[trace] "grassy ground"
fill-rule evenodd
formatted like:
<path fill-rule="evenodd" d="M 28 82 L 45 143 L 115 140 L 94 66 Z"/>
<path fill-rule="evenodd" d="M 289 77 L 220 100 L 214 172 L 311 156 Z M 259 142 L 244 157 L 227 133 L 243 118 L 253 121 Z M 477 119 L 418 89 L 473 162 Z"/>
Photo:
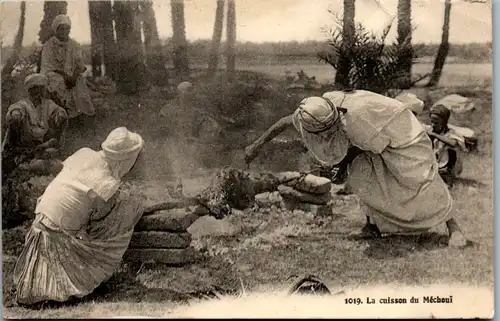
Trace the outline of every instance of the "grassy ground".
<path fill-rule="evenodd" d="M 448 65 L 443 78 L 454 85 L 465 86 L 478 95 L 475 99 L 477 108 L 467 115 L 453 116 L 452 123 L 471 127 L 479 133 L 481 150 L 476 154 L 465 155 L 463 180 L 452 189 L 456 214 L 468 237 L 475 242 L 475 246 L 462 250 L 446 248 L 445 228 L 441 227 L 421 237 L 392 237 L 381 240 L 367 241 L 352 239 L 348 234 L 364 225 L 364 217 L 355 196 L 334 196 L 336 205 L 331 216 L 317 217 L 298 211 L 290 212 L 275 208 L 238 212 L 221 222 L 209 219 L 197 221 L 190 229 L 194 237 L 192 245 L 204 251 L 209 260 L 188 268 L 172 268 L 148 266 L 137 273 L 137 267 L 125 266 L 94 296 L 81 302 L 55 308 L 47 307 L 37 310 L 26 309 L 13 305 L 12 298 L 13 290 L 10 278 L 16 257 L 21 248 L 26 227 L 3 231 L 4 305 L 5 317 L 58 318 L 122 316 L 138 315 L 161 316 L 186 301 L 190 292 L 215 285 L 229 291 L 240 288 L 240 279 L 247 291 L 287 288 L 290 284 L 289 276 L 307 273 L 319 276 L 332 288 L 354 288 L 360 286 L 393 283 L 410 285 L 441 284 L 463 284 L 493 288 L 493 184 L 491 90 L 477 84 L 491 84 L 491 72 L 479 75 L 461 67 L 452 71 L 453 65 Z M 166 185 L 179 176 L 183 177 L 186 194 L 192 194 L 206 186 L 211 173 L 219 166 L 240 162 L 241 152 L 224 152 L 216 147 L 199 144 L 188 145 L 170 136 L 170 128 L 176 120 L 172 115 L 161 117 L 159 112 L 168 102 L 154 95 L 138 98 L 114 97 L 111 103 L 110 115 L 98 117 L 96 126 L 72 127 L 68 136 L 68 153 L 82 146 L 97 148 L 111 128 L 124 124 L 131 129 L 140 132 L 146 142 L 146 165 L 141 182 L 135 184 L 149 201 L 164 198 Z M 272 109 L 272 98 L 260 102 L 270 110 L 267 123 L 275 121 L 279 112 Z M 281 168 L 292 166 L 284 160 L 292 157 L 284 152 L 268 157 L 280 161 Z M 446 86 L 438 95 L 455 91 Z M 263 166 L 253 166 L 252 170 L 262 170 Z M 232 139 L 243 139 L 236 132 Z"/>

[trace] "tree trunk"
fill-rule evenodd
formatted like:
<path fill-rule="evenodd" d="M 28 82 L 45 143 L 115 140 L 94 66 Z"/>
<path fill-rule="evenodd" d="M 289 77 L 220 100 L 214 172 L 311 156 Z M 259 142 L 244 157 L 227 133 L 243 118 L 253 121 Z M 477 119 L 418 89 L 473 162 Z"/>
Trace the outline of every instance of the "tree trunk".
<path fill-rule="evenodd" d="M 103 22 L 101 19 L 101 1 L 88 1 L 89 18 L 90 22 L 91 40 L 91 65 L 93 78 L 94 77 L 102 76 L 102 70 L 101 70 L 103 51 L 103 45 L 102 36 Z"/>
<path fill-rule="evenodd" d="M 451 7 L 452 5 L 451 0 L 446 0 L 445 4 L 444 17 L 443 30 L 441 43 L 439 47 L 431 77 L 427 86 L 431 87 L 437 85 L 439 82 L 449 49 L 449 39 L 450 19 Z"/>
<path fill-rule="evenodd" d="M 139 10 L 138 2 L 134 1 L 114 1 L 113 7 L 115 16 L 115 24 L 118 52 L 116 59 L 118 68 L 117 73 L 117 78 L 118 90 L 122 93 L 129 95 L 135 95 L 146 89 L 148 84 L 142 48 L 140 25 L 137 20 L 137 14 Z"/>
<path fill-rule="evenodd" d="M 143 12 L 143 20 L 144 40 L 146 56 L 146 63 L 153 82 L 158 85 L 163 86 L 168 86 L 168 77 L 166 67 L 166 60 L 163 54 L 161 43 L 159 37 L 153 4 L 152 0 L 145 0 L 140 2 Z"/>
<path fill-rule="evenodd" d="M 226 64 L 228 80 L 231 81 L 235 78 L 235 56 L 236 34 L 236 19 L 235 4 L 235 0 L 228 0 L 227 25 L 227 53 L 226 51 L 227 57 L 227 66 Z"/>
<path fill-rule="evenodd" d="M 53 20 L 57 15 L 62 14 L 67 14 L 67 1 L 44 1 L 44 16 L 40 26 L 39 36 L 39 40 L 42 44 L 46 42 L 49 38 L 53 36 L 52 24 Z"/>
<path fill-rule="evenodd" d="M 20 5 L 21 12 L 20 13 L 20 19 L 17 33 L 14 42 L 13 47 L 13 51 L 11 55 L 6 62 L 2 70 L 2 83 L 4 82 L 5 76 L 10 76 L 14 69 L 14 67 L 20 56 L 22 48 L 22 44 L 24 36 L 25 21 L 26 9 L 26 2 L 22 1 Z"/>
<path fill-rule="evenodd" d="M 189 75 L 189 68 L 187 52 L 187 42 L 185 29 L 184 6 L 184 0 L 171 0 L 171 4 L 172 26 L 173 34 L 172 38 L 173 46 L 173 62 L 177 80 L 177 84 L 181 82 L 188 79 Z"/>
<path fill-rule="evenodd" d="M 67 1 L 44 1 L 44 16 L 41 22 L 40 26 L 40 30 L 38 34 L 39 36 L 39 41 L 43 44 L 49 39 L 53 36 L 52 23 L 55 17 L 60 14 L 67 14 Z M 41 50 L 40 52 L 37 67 L 37 71 L 40 72 L 41 68 Z"/>
<path fill-rule="evenodd" d="M 113 17 L 113 10 L 111 1 L 98 1 L 100 4 L 100 17 L 102 24 L 101 34 L 102 38 L 103 58 L 104 68 L 105 66 L 104 74 L 112 79 L 116 81 L 118 79 L 117 68 L 117 47 L 114 34 Z"/>
<path fill-rule="evenodd" d="M 225 0 L 217 0 L 217 5 L 213 32 L 211 53 L 209 58 L 208 71 L 210 77 L 214 76 L 217 70 L 220 47 L 222 35 L 223 26 L 224 18 L 224 14 Z"/>
<path fill-rule="evenodd" d="M 349 74 L 351 66 L 350 49 L 355 36 L 355 0 L 344 0 L 343 3 L 344 10 L 343 17 L 342 44 L 342 48 L 341 53 L 339 59 L 339 66 L 336 72 L 335 81 L 335 85 L 340 89 L 345 89 L 351 86 L 349 78 Z"/>
<path fill-rule="evenodd" d="M 411 85 L 411 74 L 413 57 L 412 42 L 411 11 L 411 0 L 398 0 L 398 9 L 397 40 L 399 48 L 399 53 L 398 62 L 400 70 L 399 86 L 403 89 L 408 89 Z"/>
<path fill-rule="evenodd" d="M 13 51 L 11 55 L 7 60 L 2 70 L 2 105 L 6 107 L 3 108 L 8 108 L 12 102 L 13 94 L 15 87 L 15 83 L 12 79 L 11 75 L 14 69 L 15 65 L 18 60 L 21 53 L 22 48 L 22 44 L 24 36 L 25 23 L 26 11 L 26 2 L 22 1 L 20 5 L 20 19 L 17 33 L 14 42 L 13 47 Z"/>

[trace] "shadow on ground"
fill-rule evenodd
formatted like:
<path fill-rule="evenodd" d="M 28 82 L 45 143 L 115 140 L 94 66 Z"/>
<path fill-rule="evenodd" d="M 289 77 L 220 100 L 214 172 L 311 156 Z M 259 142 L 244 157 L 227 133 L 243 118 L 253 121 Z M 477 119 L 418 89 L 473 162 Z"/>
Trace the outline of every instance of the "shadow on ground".
<path fill-rule="evenodd" d="M 356 236 L 348 236 L 347 239 L 360 242 L 366 242 L 368 246 L 363 252 L 366 256 L 376 260 L 382 260 L 402 258 L 406 258 L 412 254 L 419 252 L 430 251 L 448 248 L 448 236 L 446 235 L 434 232 L 430 232 L 425 234 L 410 236 L 412 235 L 393 235 L 381 238 L 372 238 L 368 239 Z M 470 240 L 465 247 L 477 247 L 478 244 Z"/>
<path fill-rule="evenodd" d="M 148 302 L 187 302 L 193 299 L 215 298 L 219 295 L 233 295 L 238 293 L 239 289 L 238 277 L 231 265 L 216 258 L 207 257 L 203 260 L 189 266 L 167 266 L 159 264 L 151 264 L 147 265 L 124 263 L 110 279 L 101 285 L 89 295 L 80 299 L 72 299 L 64 303 L 56 302 L 45 302 L 31 306 L 22 306 L 34 310 L 64 308 L 72 307 L 83 303 L 116 302 L 127 302 L 131 303 Z M 13 307 L 18 305 L 15 301 L 15 290 L 14 285 L 10 279 L 8 284 L 4 284 L 4 307 Z M 4 271 L 11 275 L 15 264 L 15 260 L 4 263 Z M 156 282 L 147 282 L 151 277 L 155 276 Z M 156 279 L 160 273 L 162 278 Z M 191 282 L 194 278 L 198 282 Z"/>

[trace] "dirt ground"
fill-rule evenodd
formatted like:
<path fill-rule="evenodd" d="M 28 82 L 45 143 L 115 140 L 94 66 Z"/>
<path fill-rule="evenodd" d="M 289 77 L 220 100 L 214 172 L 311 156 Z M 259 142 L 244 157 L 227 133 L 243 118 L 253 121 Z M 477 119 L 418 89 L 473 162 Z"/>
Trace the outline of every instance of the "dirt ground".
<path fill-rule="evenodd" d="M 294 275 L 313 274 L 319 277 L 332 288 L 352 287 L 393 283 L 410 285 L 441 284 L 463 284 L 493 288 L 493 220 L 492 99 L 490 87 L 462 86 L 458 88 L 441 88 L 432 93 L 436 98 L 448 92 L 472 96 L 477 108 L 465 115 L 452 115 L 451 123 L 472 128 L 479 134 L 479 152 L 465 156 L 463 178 L 452 190 L 457 217 L 474 246 L 461 250 L 446 248 L 445 226 L 418 237 L 391 237 L 378 240 L 355 240 L 348 234 L 361 228 L 365 222 L 356 195 L 339 196 L 332 190 L 335 206 L 331 215 L 320 217 L 299 211 L 292 212 L 276 208 L 239 211 L 221 221 L 209 218 L 200 219 L 189 228 L 193 236 L 192 245 L 206 254 L 206 261 L 187 267 L 171 267 L 147 265 L 142 268 L 124 264 L 113 278 L 86 299 L 60 306 L 45 306 L 36 310 L 17 307 L 12 300 L 14 291 L 11 276 L 15 261 L 24 241 L 24 234 L 29 224 L 3 231 L 4 317 L 41 317 L 56 318 L 128 316 L 132 315 L 159 316 L 192 298 L 195 294 L 215 288 L 221 293 L 232 294 L 244 287 L 248 291 L 272 289 L 286 289 L 291 285 Z M 146 164 L 141 177 L 131 184 L 148 202 L 165 199 L 167 186 L 181 176 L 186 194 L 193 194 L 207 186 L 211 176 L 220 167 L 229 165 L 243 167 L 241 147 L 250 142 L 272 123 L 295 108 L 294 102 L 307 93 L 286 95 L 266 93 L 261 100 L 251 102 L 257 116 L 252 128 L 233 130 L 225 136 L 226 145 L 187 141 L 174 134 L 176 105 L 155 93 L 138 98 L 116 96 L 111 99 L 108 114 L 97 116 L 94 125 L 75 125 L 69 131 L 67 153 L 71 153 L 84 146 L 96 149 L 112 128 L 123 125 L 141 134 L 146 142 Z M 260 157 L 250 169 L 255 171 L 297 169 L 305 161 L 283 151 L 269 151 L 266 156 Z M 160 114 L 166 105 L 169 112 Z M 290 138 L 294 133 L 286 133 Z"/>

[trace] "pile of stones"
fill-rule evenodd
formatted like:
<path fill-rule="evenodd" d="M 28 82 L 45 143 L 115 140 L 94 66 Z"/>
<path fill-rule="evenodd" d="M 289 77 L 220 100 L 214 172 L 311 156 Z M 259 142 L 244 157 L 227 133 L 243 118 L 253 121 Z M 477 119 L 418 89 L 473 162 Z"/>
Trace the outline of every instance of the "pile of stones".
<path fill-rule="evenodd" d="M 255 200 L 257 206 L 264 208 L 275 206 L 290 210 L 300 210 L 322 216 L 332 214 L 331 192 L 332 184 L 329 179 L 317 176 L 311 174 L 303 175 L 297 172 L 285 172 L 281 174 L 288 176 L 287 182 L 279 185 L 276 192 L 267 192 L 256 195 Z"/>
<path fill-rule="evenodd" d="M 200 205 L 184 206 L 176 206 L 172 209 L 163 209 L 172 207 L 161 203 L 149 209 L 136 225 L 129 247 L 123 260 L 142 263 L 151 262 L 173 265 L 185 265 L 193 263 L 202 259 L 203 255 L 191 246 L 192 237 L 187 229 L 202 216 L 210 215 L 220 219 L 230 214 L 230 210 L 226 213 L 219 213 L 222 207 L 239 208 L 252 204 L 254 199 L 257 206 L 265 208 L 280 207 L 291 211 L 300 210 L 310 213 L 316 216 L 326 216 L 332 214 L 332 184 L 329 179 L 309 174 L 304 174 L 297 172 L 283 172 L 270 175 L 257 175 L 254 180 L 241 178 L 245 173 L 238 171 L 234 172 L 228 171 L 216 176 L 214 182 L 201 199 L 206 200 L 201 204 L 207 204 L 208 208 Z M 259 187 L 255 190 L 268 191 L 256 195 L 245 185 Z M 176 202 L 170 201 L 170 205 Z"/>
<path fill-rule="evenodd" d="M 190 264 L 200 260 L 203 256 L 198 251 L 191 246 L 192 235 L 186 230 L 200 217 L 207 214 L 206 209 L 199 206 L 192 206 L 190 207 L 164 210 L 156 212 L 143 216 L 135 227 L 129 247 L 124 256 L 124 260 L 134 262 L 153 262 L 176 266 Z"/>

